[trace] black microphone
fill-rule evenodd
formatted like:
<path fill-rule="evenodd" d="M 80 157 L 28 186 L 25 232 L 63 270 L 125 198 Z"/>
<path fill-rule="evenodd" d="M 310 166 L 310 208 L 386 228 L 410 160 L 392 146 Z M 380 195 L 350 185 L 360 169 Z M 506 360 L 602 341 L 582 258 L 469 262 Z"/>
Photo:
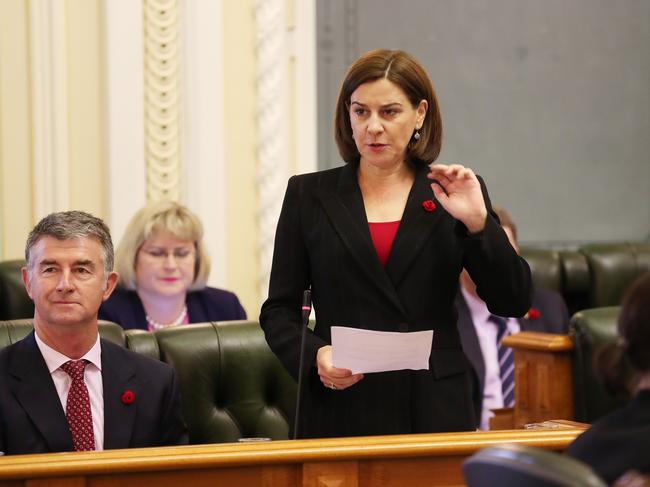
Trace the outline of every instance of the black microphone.
<path fill-rule="evenodd" d="M 306 289 L 303 293 L 303 298 L 301 311 L 302 317 L 302 325 L 300 347 L 299 365 L 296 404 L 294 422 L 293 440 L 297 438 L 299 420 L 301 397 L 301 393 L 303 378 L 303 367 L 306 343 L 306 331 L 308 327 L 309 319 L 311 311 L 311 291 Z"/>

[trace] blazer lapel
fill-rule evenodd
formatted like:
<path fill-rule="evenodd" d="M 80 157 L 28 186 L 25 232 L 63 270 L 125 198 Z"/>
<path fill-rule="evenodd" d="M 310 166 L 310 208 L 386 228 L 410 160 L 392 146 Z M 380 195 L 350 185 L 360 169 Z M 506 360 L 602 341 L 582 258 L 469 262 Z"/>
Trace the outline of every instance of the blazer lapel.
<path fill-rule="evenodd" d="M 54 452 L 65 451 L 74 451 L 72 439 L 67 420 L 51 376 L 34 338 L 33 330 L 18 346 L 18 350 L 9 366 L 9 372 L 16 381 L 14 389 L 16 397 L 48 445 L 50 450 Z"/>
<path fill-rule="evenodd" d="M 104 449 L 129 448 L 140 393 L 141 389 L 134 371 L 129 362 L 122 356 L 124 351 L 117 346 L 102 339 L 101 344 L 102 350 L 101 354 L 104 404 Z M 128 390 L 135 395 L 135 401 L 130 404 L 125 404 L 122 399 L 123 393 Z"/>
<path fill-rule="evenodd" d="M 398 286 L 416 257 L 420 254 L 436 223 L 443 216 L 444 210 L 439 206 L 432 211 L 426 211 L 422 205 L 424 201 L 435 200 L 431 186 L 431 182 L 426 176 L 429 167 L 424 166 L 417 169 L 414 183 L 411 189 L 398 231 L 395 237 L 386 270 L 394 286 Z"/>
<path fill-rule="evenodd" d="M 325 211 L 341 239 L 369 279 L 403 315 L 407 315 L 398 297 L 393 284 L 379 261 L 370 236 L 366 214 L 361 193 L 358 185 L 355 164 L 348 164 L 342 168 L 337 187 L 335 192 L 320 190 L 319 198 Z"/>

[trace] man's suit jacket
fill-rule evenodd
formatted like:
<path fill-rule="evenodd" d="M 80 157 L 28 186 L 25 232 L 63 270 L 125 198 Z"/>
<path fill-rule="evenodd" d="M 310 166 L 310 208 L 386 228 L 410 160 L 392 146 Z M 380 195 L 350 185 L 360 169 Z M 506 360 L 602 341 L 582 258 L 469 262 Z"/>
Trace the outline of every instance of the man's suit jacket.
<path fill-rule="evenodd" d="M 469 269 L 483 298 L 495 312 L 504 315 L 523 315 L 530 306 L 531 286 L 529 265 L 513 251 L 494 214 L 489 214 L 481 236 L 469 236 L 465 227 L 448 214 L 438 202 L 436 209 L 422 203 L 435 200 L 425 166 L 419 167 L 385 269 L 380 263 L 371 239 L 361 193 L 357 181 L 357 163 L 339 168 L 290 178 L 277 229 L 268 300 L 263 305 L 260 318 L 269 345 L 294 377 L 298 377 L 303 289 L 311 288 L 316 320 L 314 332 L 307 333 L 299 437 L 311 437 L 467 430 L 475 426 L 468 361 L 463 354 L 457 329 L 454 303 L 461 268 Z M 434 330 L 429 370 L 366 374 L 362 380 L 346 390 L 336 391 L 323 387 L 314 367 L 317 349 L 331 343 L 331 328 L 334 324 L 366 329 L 395 332 Z M 482 184 L 488 209 L 490 200 Z"/>
<path fill-rule="evenodd" d="M 246 319 L 246 314 L 236 295 L 232 292 L 210 287 L 187 293 L 186 303 L 191 324 L 213 321 L 242 320 Z M 142 303 L 136 291 L 121 289 L 116 289 L 100 308 L 98 318 L 104 320 L 120 324 L 124 329 L 147 329 L 146 314 Z"/>
<path fill-rule="evenodd" d="M 539 311 L 539 316 L 535 319 L 519 318 L 521 331 L 533 331 L 562 334 L 568 333 L 568 327 L 569 319 L 567 307 L 561 295 L 554 291 L 546 289 L 535 289 L 533 296 L 532 307 Z M 474 399 L 479 423 L 482 410 L 483 391 L 485 383 L 485 364 L 479 341 L 471 314 L 463 295 L 459 292 L 457 296 L 456 303 L 458 314 L 458 328 L 463 349 L 473 368 L 477 384 Z"/>
<path fill-rule="evenodd" d="M 104 449 L 111 449 L 185 444 L 188 440 L 180 402 L 180 395 L 174 370 L 167 364 L 142 356 L 102 339 L 101 352 L 104 405 Z M 10 454 L 74 451 L 70 430 L 52 379 L 32 332 L 24 339 L 0 351 L 0 451 Z M 134 400 L 130 405 L 122 402 L 122 395 L 128 389 L 134 394 Z"/>

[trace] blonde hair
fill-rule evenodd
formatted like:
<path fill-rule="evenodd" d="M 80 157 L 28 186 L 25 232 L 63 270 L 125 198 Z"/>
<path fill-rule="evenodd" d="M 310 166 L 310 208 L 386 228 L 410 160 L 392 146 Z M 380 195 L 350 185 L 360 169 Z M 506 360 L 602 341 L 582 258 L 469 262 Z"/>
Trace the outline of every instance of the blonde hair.
<path fill-rule="evenodd" d="M 189 289 L 194 290 L 203 289 L 206 285 L 210 269 L 210 261 L 203 242 L 203 227 L 198 217 L 184 206 L 169 200 L 162 200 L 148 205 L 139 210 L 132 218 L 126 227 L 124 235 L 117 248 L 115 257 L 116 265 L 116 270 L 119 274 L 119 281 L 122 286 L 131 290 L 136 290 L 136 275 L 135 271 L 137 255 L 143 243 L 153 235 L 160 233 L 167 233 L 177 238 L 194 241 L 196 251 L 196 259 L 194 273 L 194 280 Z"/>

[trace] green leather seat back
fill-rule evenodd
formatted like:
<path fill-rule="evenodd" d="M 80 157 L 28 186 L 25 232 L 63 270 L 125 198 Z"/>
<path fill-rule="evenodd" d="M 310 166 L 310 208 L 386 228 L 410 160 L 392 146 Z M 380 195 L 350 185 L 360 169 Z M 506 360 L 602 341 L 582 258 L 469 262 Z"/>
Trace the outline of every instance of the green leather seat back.
<path fill-rule="evenodd" d="M 4 321 L 0 321 L 0 349 L 12 344 L 26 337 L 33 330 L 33 318 L 28 319 L 24 319 Z M 126 346 L 124 331 L 120 326 L 115 323 L 106 321 L 99 321 L 99 333 L 102 338 L 110 341 L 121 346 Z"/>
<path fill-rule="evenodd" d="M 643 273 L 650 270 L 650 242 L 640 243 L 600 244 L 585 245 L 580 249 L 586 257 L 590 271 L 590 299 L 591 307 L 598 307 L 619 305 L 625 292 L 632 282 Z"/>
<path fill-rule="evenodd" d="M 520 255 L 527 261 L 530 266 L 534 285 L 537 287 L 541 287 L 554 290 L 558 292 L 562 292 L 562 269 L 560 255 L 558 251 L 550 250 L 539 248 L 522 246 L 520 249 Z"/>
<path fill-rule="evenodd" d="M 22 280 L 21 273 L 21 269 L 25 264 L 24 260 L 12 260 L 0 262 L 0 320 L 13 320 L 17 319 L 30 318 L 34 316 L 34 306 L 25 289 Z"/>
<path fill-rule="evenodd" d="M 576 250 L 563 250 L 559 252 L 562 263 L 562 273 L 563 289 L 564 293 L 573 294 L 587 294 L 590 286 L 590 273 L 588 264 L 584 254 Z"/>
<path fill-rule="evenodd" d="M 585 310 L 575 314 L 571 319 L 569 332 L 574 344 L 573 363 L 574 399 L 575 420 L 582 422 L 591 423 L 602 416 L 615 409 L 622 406 L 626 401 L 614 398 L 606 389 L 594 371 L 594 356 L 598 349 L 606 344 L 615 342 L 617 338 L 617 321 L 620 310 L 619 306 Z"/>
<path fill-rule="evenodd" d="M 135 352 L 157 360 L 161 360 L 160 351 L 156 335 L 147 331 L 138 329 L 130 329 L 124 331 L 127 348 Z"/>
<path fill-rule="evenodd" d="M 99 331 L 100 337 L 111 342 L 124 347 L 126 346 L 126 342 L 124 330 L 121 326 L 117 324 L 112 322 L 105 321 L 99 320 Z"/>
<path fill-rule="evenodd" d="M 267 344 L 259 324 L 251 321 L 232 321 L 226 322 L 201 324 L 161 330 L 155 333 L 160 349 L 161 358 L 175 368 L 179 376 L 185 416 L 188 426 L 191 443 L 233 442 L 246 437 L 265 437 L 273 439 L 287 439 L 295 408 L 296 385 Z"/>
<path fill-rule="evenodd" d="M 0 321 L 0 349 L 10 345 L 22 339 L 30 333 L 33 327 L 33 319 L 22 319 L 18 320 Z"/>

